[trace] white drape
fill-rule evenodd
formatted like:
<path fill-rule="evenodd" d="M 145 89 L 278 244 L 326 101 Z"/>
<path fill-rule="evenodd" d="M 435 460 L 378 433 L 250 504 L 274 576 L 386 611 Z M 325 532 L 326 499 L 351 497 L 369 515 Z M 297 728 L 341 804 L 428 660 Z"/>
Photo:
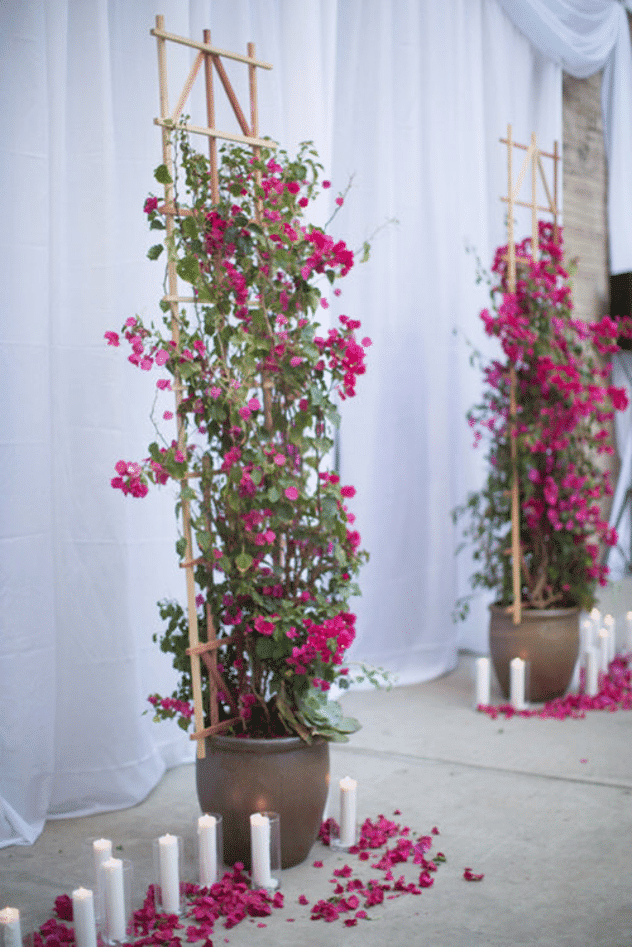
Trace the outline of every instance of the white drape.
<path fill-rule="evenodd" d="M 617 529 L 619 543 L 608 551 L 607 563 L 612 580 L 619 580 L 629 575 L 632 568 L 632 499 L 628 493 L 632 486 L 632 351 L 622 351 L 613 356 L 612 384 L 625 388 L 628 398 L 628 405 L 625 411 L 617 413 L 615 421 L 615 433 L 620 463 L 620 470 L 611 508 L 610 524 Z"/>
<path fill-rule="evenodd" d="M 2 415 L 2 532 L 0 538 L 0 844 L 33 841 L 47 818 L 129 806 L 148 793 L 167 766 L 191 756 L 191 745 L 179 731 L 141 716 L 148 692 L 172 690 L 170 663 L 150 642 L 159 624 L 154 602 L 164 596 L 183 596 L 183 577 L 175 566 L 173 497 L 167 492 L 132 502 L 109 488 L 115 460 L 137 458 L 151 437 L 149 381 L 103 344 L 103 333 L 134 313 L 156 314 L 162 275 L 144 256 L 151 241 L 141 211 L 161 151 L 153 119 L 158 106 L 155 41 L 148 35 L 157 8 L 147 0 L 5 0 L 0 6 L 0 117 L 5 219 L 1 233 L 3 278 L 1 356 L 6 408 Z M 455 597 L 467 590 L 468 563 L 454 560 L 455 539 L 448 511 L 480 480 L 482 459 L 472 451 L 464 416 L 481 383 L 452 327 L 482 344 L 477 317 L 485 291 L 475 285 L 472 245 L 486 263 L 503 234 L 504 152 L 498 141 L 511 121 L 517 139 L 526 141 L 534 129 L 545 148 L 561 135 L 561 67 L 536 51 L 495 0 L 309 0 L 165 0 L 159 6 L 172 32 L 200 36 L 206 26 L 221 47 L 244 50 L 250 39 L 275 71 L 260 75 L 260 129 L 292 148 L 301 139 L 314 138 L 336 191 L 356 176 L 334 228 L 355 246 L 390 217 L 399 219 L 375 235 L 372 262 L 356 271 L 335 312 L 358 316 L 374 343 L 357 399 L 343 404 L 342 477 L 358 488 L 351 505 L 372 560 L 363 574 L 355 657 L 392 668 L 405 681 L 422 680 L 450 669 L 456 658 L 457 630 L 449 618 Z M 484 648 L 486 622 L 481 601 L 461 635 L 462 644 Z M 191 54 L 180 47 L 170 53 L 172 75 L 186 76 Z"/>
<path fill-rule="evenodd" d="M 616 0 L 500 0 L 505 11 L 539 51 L 559 63 L 565 71 L 578 78 L 583 78 L 603 69 L 602 86 L 602 109 L 608 173 L 608 220 L 610 271 L 614 274 L 632 271 L 632 178 L 629 157 L 632 152 L 632 59 L 628 18 L 622 5 Z"/>

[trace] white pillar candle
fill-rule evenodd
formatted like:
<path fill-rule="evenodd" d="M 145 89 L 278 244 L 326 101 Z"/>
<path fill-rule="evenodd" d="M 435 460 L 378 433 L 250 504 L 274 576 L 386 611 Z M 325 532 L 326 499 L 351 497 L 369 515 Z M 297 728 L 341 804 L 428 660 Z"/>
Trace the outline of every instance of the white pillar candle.
<path fill-rule="evenodd" d="M 628 611 L 626 614 L 627 636 L 627 646 L 629 650 L 632 650 L 632 611 Z"/>
<path fill-rule="evenodd" d="M 177 836 L 167 834 L 159 838 L 159 861 L 162 904 L 163 911 L 168 914 L 180 914 L 179 854 L 179 843 Z"/>
<path fill-rule="evenodd" d="M 593 624 L 590 618 L 588 617 L 581 620 L 580 627 L 581 653 L 583 655 L 585 654 L 585 650 L 594 645 L 593 636 Z"/>
<path fill-rule="evenodd" d="M 599 666 L 598 653 L 597 648 L 593 646 L 589 646 L 585 651 L 586 683 L 585 687 L 587 696 L 596 696 L 599 691 L 598 678 Z"/>
<path fill-rule="evenodd" d="M 84 947 L 97 945 L 96 936 L 96 926 L 93 891 L 81 887 L 72 892 L 73 916 L 73 922 L 75 934 L 75 945 Z"/>
<path fill-rule="evenodd" d="M 217 821 L 214 815 L 203 814 L 198 819 L 199 878 L 199 884 L 205 888 L 215 883 L 217 875 Z"/>
<path fill-rule="evenodd" d="M 108 936 L 110 940 L 123 941 L 126 936 L 126 920 L 123 863 L 121 859 L 109 858 L 102 863 L 105 899 L 105 913 Z"/>
<path fill-rule="evenodd" d="M 272 885 L 270 850 L 270 820 L 266 815 L 259 813 L 250 814 L 251 840 L 251 854 L 252 882 L 254 886 L 267 887 Z"/>
<path fill-rule="evenodd" d="M 515 710 L 522 710 L 525 706 L 525 662 L 517 656 L 510 663 L 510 701 Z"/>
<path fill-rule="evenodd" d="M 593 628 L 597 631 L 601 625 L 601 614 L 600 610 L 595 607 L 591 610 L 590 617 L 593 624 Z"/>
<path fill-rule="evenodd" d="M 599 631 L 599 645 L 600 669 L 605 675 L 608 671 L 610 646 L 609 639 L 610 637 L 607 628 L 601 628 Z"/>
<path fill-rule="evenodd" d="M 356 811 L 357 781 L 347 776 L 340 780 L 339 786 L 340 792 L 340 844 L 343 846 L 351 846 L 355 844 L 356 840 Z"/>
<path fill-rule="evenodd" d="M 8 907 L 0 911 L 0 933 L 3 937 L 3 945 L 7 948 L 21 948 L 22 942 L 20 919 L 20 914 L 18 909 Z"/>
<path fill-rule="evenodd" d="M 490 663 L 488 657 L 480 657 L 476 659 L 476 706 L 483 705 L 489 705 L 490 701 Z"/>
<path fill-rule="evenodd" d="M 607 630 L 609 634 L 609 662 L 614 659 L 616 652 L 616 623 L 614 617 L 608 613 L 604 618 L 604 626 Z"/>
<path fill-rule="evenodd" d="M 98 839 L 93 841 L 93 851 L 95 871 L 95 879 L 98 885 L 100 869 L 101 866 L 104 861 L 112 858 L 112 844 L 111 840 L 105 839 Z"/>

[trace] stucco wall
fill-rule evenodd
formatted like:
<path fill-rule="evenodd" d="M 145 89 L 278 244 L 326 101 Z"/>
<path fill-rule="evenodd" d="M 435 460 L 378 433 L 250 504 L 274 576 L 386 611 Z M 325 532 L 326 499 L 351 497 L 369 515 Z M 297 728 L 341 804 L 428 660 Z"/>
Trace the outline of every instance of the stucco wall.
<path fill-rule="evenodd" d="M 609 299 L 606 204 L 606 172 L 600 99 L 601 73 L 583 79 L 575 79 L 565 74 L 563 82 L 563 179 L 563 218 L 566 262 L 577 259 L 578 268 L 573 278 L 573 296 L 576 313 L 583 320 L 590 320 L 608 311 Z"/>

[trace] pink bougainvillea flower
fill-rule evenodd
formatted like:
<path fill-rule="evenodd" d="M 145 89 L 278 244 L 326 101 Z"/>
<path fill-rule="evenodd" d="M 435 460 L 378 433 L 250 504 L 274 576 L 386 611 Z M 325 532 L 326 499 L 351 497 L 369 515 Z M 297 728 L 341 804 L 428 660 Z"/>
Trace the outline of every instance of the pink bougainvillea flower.
<path fill-rule="evenodd" d="M 161 367 L 165 365 L 169 358 L 169 354 L 166 350 L 162 349 L 155 354 L 155 361 L 157 365 Z"/>
<path fill-rule="evenodd" d="M 294 486 L 290 486 L 284 490 L 285 496 L 290 500 L 296 500 L 299 495 L 298 489 Z"/>
<path fill-rule="evenodd" d="M 255 630 L 261 634 L 268 636 L 274 632 L 275 626 L 273 622 L 265 619 L 261 616 L 257 616 L 254 621 Z"/>
<path fill-rule="evenodd" d="M 71 898 L 65 894 L 55 898 L 55 912 L 59 918 L 65 921 L 73 921 L 73 904 Z"/>
<path fill-rule="evenodd" d="M 109 345 L 116 347 L 120 345 L 119 336 L 116 332 L 110 331 L 106 331 L 104 336 L 107 341 Z"/>
<path fill-rule="evenodd" d="M 463 874 L 463 878 L 469 881 L 481 881 L 484 877 L 483 873 L 478 874 L 473 872 L 471 868 L 466 867 Z"/>

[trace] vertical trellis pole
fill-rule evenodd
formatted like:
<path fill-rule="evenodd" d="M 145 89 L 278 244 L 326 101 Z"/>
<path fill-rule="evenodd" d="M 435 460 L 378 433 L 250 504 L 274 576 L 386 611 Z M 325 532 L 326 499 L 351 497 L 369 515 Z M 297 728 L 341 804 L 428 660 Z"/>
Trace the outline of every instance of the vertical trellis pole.
<path fill-rule="evenodd" d="M 187 480 L 181 482 L 181 502 L 183 529 L 186 544 L 185 561 L 187 600 L 187 611 L 190 647 L 195 648 L 199 643 L 199 635 L 195 594 L 195 583 L 193 569 L 193 556 L 189 501 L 186 496 Z M 167 283 L 170 300 L 172 339 L 178 351 L 179 347 L 178 302 L 178 281 L 175 262 L 170 254 L 167 266 Z M 201 680 L 200 655 L 194 652 L 191 656 L 191 672 L 196 731 L 201 731 L 204 726 Z M 158 35 L 157 39 L 161 119 L 169 119 L 166 53 L 166 40 Z M 176 411 L 177 439 L 179 450 L 186 454 L 186 427 L 179 410 L 182 400 L 183 385 L 177 371 L 174 376 Z M 175 194 L 174 184 L 165 184 L 165 223 L 167 240 L 172 241 L 174 232 Z M 162 130 L 163 161 L 173 181 L 174 171 L 170 131 L 163 125 Z M 197 758 L 205 758 L 205 744 L 200 739 L 197 743 Z M 156 30 L 164 30 L 164 16 L 156 15 Z"/>
<path fill-rule="evenodd" d="M 557 141 L 552 155 L 538 150 L 535 132 L 531 137 L 531 144 L 527 147 L 512 140 L 512 125 L 508 123 L 506 140 L 500 139 L 508 147 L 508 176 L 507 197 L 502 199 L 508 204 L 507 219 L 507 291 L 512 294 L 516 292 L 516 257 L 513 213 L 517 204 L 531 209 L 531 250 L 534 261 L 539 253 L 538 211 L 542 210 L 553 214 L 555 234 L 557 238 L 558 218 L 558 195 L 557 172 L 559 156 Z M 520 519 L 520 501 L 517 468 L 517 373 L 513 364 L 510 368 L 510 451 L 512 476 L 510 493 L 511 497 L 511 546 L 513 603 L 508 610 L 512 613 L 514 625 L 520 623 L 522 614 Z M 531 202 L 518 201 L 518 196 L 529 162 L 531 166 Z M 548 187 L 541 160 L 542 154 L 554 161 L 553 197 Z M 513 181 L 513 147 L 527 150 L 525 159 L 516 181 Z M 537 180 L 538 168 L 547 195 L 548 207 L 540 207 L 537 202 Z"/>
<path fill-rule="evenodd" d="M 513 600 L 512 612 L 514 625 L 521 622 L 521 598 L 520 539 L 520 506 L 517 470 L 517 445 L 516 441 L 517 383 L 515 366 L 511 365 L 510 373 L 510 446 L 512 477 L 511 488 L 511 541 Z M 507 283 L 509 293 L 516 293 L 516 267 L 514 222 L 513 218 L 514 208 L 514 187 L 512 177 L 513 166 L 512 159 L 513 154 L 512 127 L 508 125 L 507 135 L 508 147 L 508 217 L 507 221 L 508 237 L 508 270 Z"/>

